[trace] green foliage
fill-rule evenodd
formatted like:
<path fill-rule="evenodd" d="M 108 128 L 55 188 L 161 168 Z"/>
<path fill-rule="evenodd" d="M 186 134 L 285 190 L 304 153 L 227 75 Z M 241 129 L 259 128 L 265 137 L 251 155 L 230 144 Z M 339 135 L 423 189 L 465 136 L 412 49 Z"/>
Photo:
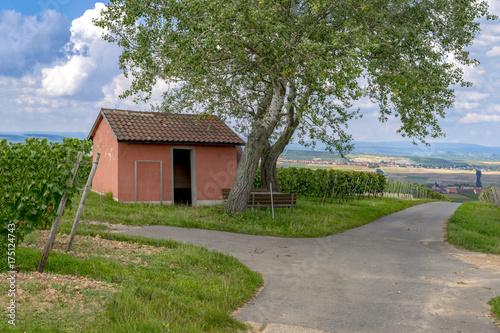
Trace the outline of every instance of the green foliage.
<path fill-rule="evenodd" d="M 500 322 L 500 297 L 497 297 L 493 299 L 488 303 L 492 306 L 492 311 L 495 315 L 498 321 Z"/>
<path fill-rule="evenodd" d="M 500 254 L 500 207 L 494 205 L 490 203 L 469 201 L 464 203 L 458 208 L 450 219 L 447 225 L 447 238 L 450 243 L 470 250 L 488 253 Z"/>
<path fill-rule="evenodd" d="M 9 143 L 5 140 L 0 141 L 0 183 L 3 187 L 0 193 L 0 245 L 3 249 L 7 249 L 7 243 L 16 245 L 23 241 L 25 235 L 36 229 L 49 228 L 56 215 L 59 203 L 63 195 L 67 195 L 69 204 L 74 193 L 77 182 L 84 183 L 89 171 L 89 163 L 83 163 L 73 187 L 68 186 L 72 176 L 71 172 L 79 150 L 87 154 L 91 151 L 91 143 L 85 140 L 71 139 L 64 139 L 62 143 L 50 143 L 45 140 L 34 139 L 28 139 L 23 143 Z M 0 253 L 1 258 L 0 267 L 5 268 L 5 251 Z"/>
<path fill-rule="evenodd" d="M 314 170 L 307 168 L 278 168 L 277 171 L 281 192 L 286 193 L 295 193 L 301 196 L 314 197 L 322 197 L 326 192 L 329 196 L 334 187 L 334 194 L 337 195 L 348 193 L 381 193 L 385 185 L 385 176 L 380 174 L 354 171 L 345 171 L 329 169 L 318 169 Z M 258 170 L 254 183 L 254 188 L 261 188 L 260 175 L 260 170 Z"/>
<path fill-rule="evenodd" d="M 148 100 L 157 81 L 182 82 L 167 91 L 164 107 L 169 110 L 202 109 L 209 113 L 218 113 L 221 117 L 238 116 L 239 120 L 270 119 L 279 127 L 287 116 L 282 112 L 274 118 L 275 112 L 269 110 L 280 102 L 294 104 L 300 121 L 297 131 L 301 137 L 319 139 L 338 149 L 351 138 L 340 127 L 356 114 L 348 111 L 352 101 L 366 94 L 380 105 L 382 122 L 391 113 L 397 114 L 402 123 L 399 133 L 419 139 L 443 134 L 436 120 L 444 115 L 444 110 L 452 105 L 455 92 L 449 87 L 455 84 L 470 85 L 464 79 L 460 65 L 477 65 L 465 49 L 480 31 L 479 17 L 494 18 L 488 14 L 488 2 L 467 0 L 418 1 L 398 0 L 374 1 L 355 0 L 293 1 L 229 0 L 207 2 L 203 0 L 171 0 L 135 1 L 111 0 L 95 24 L 107 30 L 106 39 L 119 45 L 123 50 L 120 59 L 121 68 L 134 79 L 125 94 Z M 337 135 L 335 141 L 325 128 L 326 124 Z M 364 76 L 369 83 L 363 88 L 358 79 Z M 265 103 L 272 94 L 276 103 Z M 288 91 L 279 94 L 280 88 Z"/>

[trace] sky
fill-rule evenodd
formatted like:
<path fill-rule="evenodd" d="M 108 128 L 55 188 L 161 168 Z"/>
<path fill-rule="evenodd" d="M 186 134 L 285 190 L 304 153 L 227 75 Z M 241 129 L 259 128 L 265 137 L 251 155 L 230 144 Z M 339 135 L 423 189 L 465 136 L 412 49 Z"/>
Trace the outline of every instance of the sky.
<path fill-rule="evenodd" d="M 121 52 L 120 47 L 102 40 L 102 30 L 92 25 L 92 18 L 98 17 L 104 3 L 86 0 L 3 0 L 0 7 L 0 132 L 23 132 L 40 131 L 63 132 L 89 132 L 101 108 L 113 108 L 135 110 L 150 110 L 150 104 L 136 104 L 130 99 L 123 100 L 118 97 L 129 85 L 131 81 L 124 77 L 118 65 L 118 58 Z M 500 147 L 500 20 L 492 21 L 483 20 L 482 31 L 469 49 L 471 57 L 478 59 L 482 65 L 472 68 L 464 66 L 465 78 L 474 84 L 471 88 L 455 87 L 456 103 L 452 109 L 448 109 L 446 118 L 440 120 L 440 124 L 447 137 L 427 140 L 431 142 L 470 143 Z M 365 100 L 356 102 L 364 117 L 350 122 L 348 131 L 356 141 L 380 142 L 385 141 L 408 141 L 395 132 L 400 127 L 397 119 L 392 118 L 386 123 L 379 123 L 377 106 Z M 152 103 L 159 103 L 162 91 L 168 86 L 159 82 L 154 91 Z M 490 13 L 500 16 L 500 0 L 488 0 L 490 4 Z"/>

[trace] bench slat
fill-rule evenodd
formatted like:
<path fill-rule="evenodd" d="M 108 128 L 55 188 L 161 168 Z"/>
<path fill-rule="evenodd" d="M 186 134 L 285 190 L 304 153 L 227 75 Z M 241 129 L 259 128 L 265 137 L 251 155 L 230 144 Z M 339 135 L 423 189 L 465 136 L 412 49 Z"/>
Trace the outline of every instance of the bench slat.
<path fill-rule="evenodd" d="M 252 208 L 258 207 L 259 208 L 265 208 L 273 206 L 276 208 L 286 208 L 290 207 L 292 213 L 293 211 L 293 207 L 297 202 L 297 195 L 293 193 L 292 194 L 288 193 L 272 192 L 272 203 L 271 200 L 271 193 L 264 189 L 252 189 L 247 206 L 247 207 Z M 223 199 L 226 199 L 229 195 L 231 189 L 221 189 Z"/>

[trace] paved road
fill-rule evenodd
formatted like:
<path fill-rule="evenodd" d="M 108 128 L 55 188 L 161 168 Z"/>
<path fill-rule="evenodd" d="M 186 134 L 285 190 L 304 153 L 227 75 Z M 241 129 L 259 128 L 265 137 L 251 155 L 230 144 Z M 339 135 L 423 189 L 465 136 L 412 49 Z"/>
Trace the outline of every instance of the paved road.
<path fill-rule="evenodd" d="M 468 252 L 458 250 L 443 242 L 445 222 L 459 205 L 450 203 L 431 203 L 413 207 L 385 217 L 369 224 L 343 233 L 315 239 L 290 239 L 161 226 L 151 226 L 133 230 L 124 233 L 156 238 L 169 238 L 202 246 L 235 256 L 249 267 L 262 273 L 266 283 L 261 293 L 236 318 L 245 321 L 294 325 L 334 332 L 499 332 L 498 328 L 487 316 L 489 312 L 487 301 L 500 294 L 500 271 L 475 266 L 455 259 L 457 254 Z"/>

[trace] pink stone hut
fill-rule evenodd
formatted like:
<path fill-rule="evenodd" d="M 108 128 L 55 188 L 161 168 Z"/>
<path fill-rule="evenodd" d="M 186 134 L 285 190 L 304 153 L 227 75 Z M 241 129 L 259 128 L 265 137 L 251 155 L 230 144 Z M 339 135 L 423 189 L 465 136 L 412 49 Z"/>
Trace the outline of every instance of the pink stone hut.
<path fill-rule="evenodd" d="M 111 193 L 116 200 L 122 202 L 187 203 L 196 206 L 214 204 L 221 202 L 221 188 L 231 188 L 244 141 L 223 122 L 215 117 L 210 117 L 199 120 L 196 115 L 176 114 L 109 109 L 102 108 L 88 136 L 94 143 L 93 149 L 94 159 L 97 152 L 101 154 L 99 163 L 92 187 L 93 191 L 101 193 Z"/>

